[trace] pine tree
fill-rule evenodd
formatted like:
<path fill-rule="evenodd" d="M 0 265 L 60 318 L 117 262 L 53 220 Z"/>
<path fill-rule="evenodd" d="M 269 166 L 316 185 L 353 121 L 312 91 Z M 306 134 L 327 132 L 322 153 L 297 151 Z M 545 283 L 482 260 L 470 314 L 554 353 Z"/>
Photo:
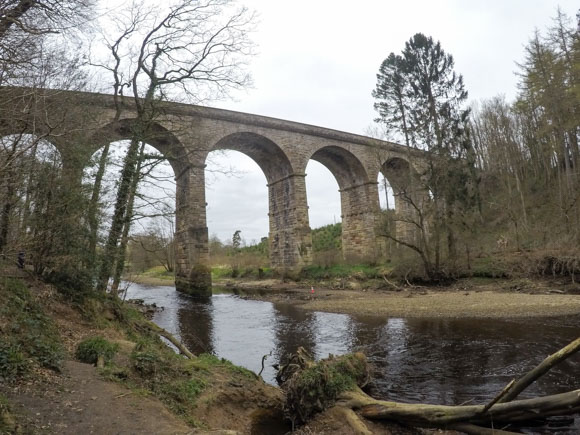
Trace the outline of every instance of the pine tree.
<path fill-rule="evenodd" d="M 410 178 L 422 184 L 419 189 L 415 188 L 405 191 L 405 187 L 399 186 L 399 197 L 408 202 L 415 213 L 422 215 L 413 222 L 420 230 L 420 241 L 414 244 L 395 237 L 396 241 L 416 251 L 422 259 L 427 274 L 433 279 L 441 275 L 442 236 L 447 234 L 447 255 L 453 260 L 456 254 L 455 220 L 459 216 L 458 207 L 463 205 L 471 207 L 476 196 L 476 180 L 474 169 L 475 157 L 467 129 L 469 109 L 464 107 L 468 95 L 463 83 L 463 78 L 454 71 L 454 61 L 452 56 L 445 53 L 439 42 L 434 42 L 433 38 L 417 33 L 406 43 L 401 55 L 390 54 L 380 67 L 377 86 L 372 95 L 377 99 L 375 106 L 380 116 L 378 120 L 403 135 L 407 144 L 426 151 L 427 169 L 425 173 Z M 431 197 L 432 201 L 420 200 L 417 196 Z M 417 195 L 417 190 L 424 192 Z"/>

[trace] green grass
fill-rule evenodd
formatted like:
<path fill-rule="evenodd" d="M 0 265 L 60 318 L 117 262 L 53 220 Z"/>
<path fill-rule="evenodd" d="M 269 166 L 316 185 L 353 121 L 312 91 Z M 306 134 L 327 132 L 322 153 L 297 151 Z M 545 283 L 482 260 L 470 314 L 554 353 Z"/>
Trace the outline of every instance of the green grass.
<path fill-rule="evenodd" d="M 266 279 L 270 278 L 274 276 L 274 272 L 270 268 L 246 267 L 242 267 L 238 269 L 237 274 L 235 274 L 232 268 L 228 266 L 215 266 L 217 267 L 212 267 L 211 271 L 212 279 L 215 280 L 219 279 L 236 278 L 251 279 L 255 280 L 260 279 Z"/>
<path fill-rule="evenodd" d="M 211 270 L 212 279 L 221 279 L 228 278 L 232 277 L 232 268 L 227 266 L 218 266 L 216 267 L 212 267 Z"/>
<path fill-rule="evenodd" d="M 194 359 L 188 362 L 187 366 L 197 371 L 204 371 L 209 372 L 213 368 L 221 368 L 226 370 L 233 374 L 239 374 L 252 379 L 256 379 L 256 375 L 251 371 L 242 367 L 235 365 L 227 359 L 221 358 L 211 354 L 204 353 L 199 355 Z"/>
<path fill-rule="evenodd" d="M 140 275 L 147 277 L 161 279 L 171 281 L 175 280 L 174 272 L 170 272 L 166 270 L 163 266 L 156 266 L 150 269 L 149 269 L 141 274 Z"/>

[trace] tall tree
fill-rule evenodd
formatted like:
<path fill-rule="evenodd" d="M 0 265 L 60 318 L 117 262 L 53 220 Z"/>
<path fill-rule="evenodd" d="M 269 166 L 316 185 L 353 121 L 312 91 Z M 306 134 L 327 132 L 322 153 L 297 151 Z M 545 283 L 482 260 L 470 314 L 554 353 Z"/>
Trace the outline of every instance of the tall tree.
<path fill-rule="evenodd" d="M 379 117 L 375 120 L 385 124 L 386 128 L 391 129 L 404 136 L 406 145 L 410 147 L 409 127 L 407 118 L 409 106 L 407 96 L 409 91 L 406 77 L 403 71 L 404 65 L 402 56 L 391 53 L 380 66 L 377 76 L 377 85 L 371 94 L 377 101 L 374 106 L 379 113 Z"/>
<path fill-rule="evenodd" d="M 432 201 L 421 200 L 415 191 L 401 191 L 401 197 L 409 203 L 409 208 L 417 211 L 414 224 L 420 226 L 421 241 L 417 244 L 402 243 L 419 253 L 424 263 L 427 274 L 435 278 L 441 274 L 441 241 L 443 234 L 447 234 L 447 253 L 453 260 L 456 250 L 455 221 L 458 216 L 458 206 L 472 204 L 476 185 L 473 169 L 475 155 L 472 149 L 467 127 L 469 109 L 465 107 L 467 96 L 462 77 L 454 72 L 454 61 L 452 56 L 444 52 L 439 43 L 430 38 L 418 32 L 406 43 L 401 55 L 390 54 L 381 66 L 374 95 L 377 100 L 375 107 L 379 112 L 379 120 L 404 135 L 407 144 L 425 150 L 427 159 L 427 171 L 419 177 L 409 177 L 422 184 L 423 198 L 429 196 Z M 429 204 L 430 212 L 425 208 Z M 431 240 L 423 240 L 426 236 Z M 423 227 L 429 225 L 429 229 Z"/>

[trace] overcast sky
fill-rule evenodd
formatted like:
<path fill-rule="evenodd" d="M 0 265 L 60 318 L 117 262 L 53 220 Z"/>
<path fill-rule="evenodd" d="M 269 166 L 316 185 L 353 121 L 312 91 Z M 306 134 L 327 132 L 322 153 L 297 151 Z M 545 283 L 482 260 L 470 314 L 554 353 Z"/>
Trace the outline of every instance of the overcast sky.
<path fill-rule="evenodd" d="M 544 32 L 559 7 L 574 20 L 579 5 L 577 0 L 478 0 L 420 1 L 360 0 L 356 2 L 341 0 L 296 0 L 289 2 L 266 0 L 247 0 L 241 2 L 257 12 L 259 20 L 253 39 L 258 45 L 256 57 L 251 60 L 250 70 L 254 81 L 254 87 L 236 95 L 236 101 L 215 103 L 217 107 L 269 116 L 361 134 L 372 124 L 375 117 L 371 92 L 376 83 L 376 73 L 382 61 L 392 52 L 399 53 L 408 39 L 418 31 L 440 41 L 444 50 L 455 57 L 455 70 L 463 75 L 470 100 L 475 101 L 501 94 L 512 100 L 516 92 L 516 63 L 524 58 L 524 46 L 537 28 Z M 222 166 L 235 168 L 239 173 L 236 178 L 208 174 L 207 200 L 209 234 L 216 234 L 223 240 L 229 240 L 235 230 L 239 229 L 247 243 L 268 235 L 268 211 L 266 179 L 256 164 L 242 154 L 231 152 L 228 158 L 214 156 L 213 160 Z M 310 224 L 313 228 L 340 220 L 340 203 L 337 184 L 330 172 L 316 162 L 311 162 L 307 169 L 307 191 L 310 210 Z"/>

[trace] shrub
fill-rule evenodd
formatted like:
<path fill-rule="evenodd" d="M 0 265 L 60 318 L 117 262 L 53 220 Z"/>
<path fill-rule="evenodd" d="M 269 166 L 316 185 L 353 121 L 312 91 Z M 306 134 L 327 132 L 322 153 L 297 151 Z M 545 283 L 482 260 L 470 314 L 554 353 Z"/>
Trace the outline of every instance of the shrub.
<path fill-rule="evenodd" d="M 164 393 L 176 402 L 186 404 L 194 401 L 201 393 L 207 384 L 201 379 L 193 378 L 192 379 L 175 381 L 164 385 L 163 390 Z"/>
<path fill-rule="evenodd" d="M 136 352 L 132 353 L 133 365 L 136 371 L 142 376 L 148 376 L 156 374 L 158 371 L 162 362 L 161 358 L 154 352 L 150 351 L 144 351 L 142 352 Z"/>
<path fill-rule="evenodd" d="M 110 361 L 116 353 L 118 351 L 119 345 L 115 343 L 112 343 L 102 337 L 98 336 L 97 337 L 93 337 L 83 340 L 77 347 L 75 355 L 78 360 L 85 363 L 96 364 L 100 356 L 103 357 L 106 363 Z"/>
<path fill-rule="evenodd" d="M 21 376 L 28 370 L 28 362 L 24 353 L 21 351 L 20 346 L 6 343 L 0 343 L 0 377 L 3 378 L 10 379 Z"/>

